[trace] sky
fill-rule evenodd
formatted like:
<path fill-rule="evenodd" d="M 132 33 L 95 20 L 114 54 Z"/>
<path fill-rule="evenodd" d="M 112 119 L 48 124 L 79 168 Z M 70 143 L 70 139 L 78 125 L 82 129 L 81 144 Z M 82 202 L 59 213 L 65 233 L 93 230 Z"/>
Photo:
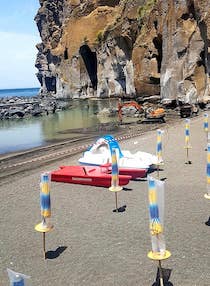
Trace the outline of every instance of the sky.
<path fill-rule="evenodd" d="M 0 8 L 0 89 L 14 88 L 18 88 L 41 87 L 35 75 L 38 71 L 35 67 L 36 54 L 37 54 L 36 44 L 41 41 L 37 27 L 34 18 L 40 6 L 39 4 L 39 0 L 1 0 Z"/>

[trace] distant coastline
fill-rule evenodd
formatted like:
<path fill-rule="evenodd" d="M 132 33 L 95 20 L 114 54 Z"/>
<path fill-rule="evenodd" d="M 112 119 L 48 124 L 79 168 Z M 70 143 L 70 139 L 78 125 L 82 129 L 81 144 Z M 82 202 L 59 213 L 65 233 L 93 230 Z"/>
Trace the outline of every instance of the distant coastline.
<path fill-rule="evenodd" d="M 0 98 L 17 97 L 33 97 L 38 95 L 39 91 L 40 88 L 38 87 L 34 88 L 26 88 L 4 89 L 0 89 Z"/>

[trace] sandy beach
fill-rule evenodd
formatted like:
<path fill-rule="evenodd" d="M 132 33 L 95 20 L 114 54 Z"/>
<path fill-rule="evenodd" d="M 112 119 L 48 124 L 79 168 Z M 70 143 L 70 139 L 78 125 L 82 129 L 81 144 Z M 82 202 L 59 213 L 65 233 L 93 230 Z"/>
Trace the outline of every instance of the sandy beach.
<path fill-rule="evenodd" d="M 30 285 L 44 286 L 80 286 L 84 285 L 93 286 L 149 286 L 156 285 L 157 263 L 147 258 L 147 254 L 151 249 L 149 229 L 148 192 L 146 179 L 130 182 L 123 191 L 119 193 L 119 206 L 126 206 L 124 212 L 118 213 L 113 212 L 115 205 L 114 195 L 105 188 L 59 183 L 51 183 L 52 222 L 54 226 L 54 230 L 46 235 L 47 260 L 43 260 L 42 249 L 42 235 L 34 230 L 34 226 L 41 221 L 39 201 L 39 189 L 40 173 L 56 169 L 61 165 L 67 165 L 76 164 L 83 151 L 79 151 L 71 157 L 67 152 L 64 157 L 38 165 L 34 169 L 29 166 L 22 171 L 10 176 L 1 179 L 0 186 L 1 217 L 0 222 L 1 231 L 0 240 L 1 245 L 0 256 L 0 285 L 4 286 L 9 285 L 6 269 L 10 268 L 15 271 L 31 276 Z M 193 164 L 185 164 L 186 158 L 186 151 L 184 147 L 185 120 L 181 119 L 172 125 L 159 125 L 164 130 L 163 141 L 163 151 L 164 167 L 159 176 L 165 181 L 165 234 L 167 249 L 171 251 L 172 255 L 169 259 L 162 262 L 162 267 L 170 272 L 169 282 L 164 285 L 185 286 L 208 286 L 210 281 L 209 260 L 209 237 L 210 227 L 205 223 L 209 220 L 210 212 L 210 202 L 203 197 L 206 191 L 206 137 L 203 130 L 203 115 L 191 119 L 191 135 L 190 139 L 192 147 L 188 155 Z M 133 152 L 140 150 L 155 153 L 156 147 L 156 130 L 152 130 L 141 135 L 120 142 L 122 149 L 127 149 Z M 154 171 L 153 176 L 158 176 Z"/>

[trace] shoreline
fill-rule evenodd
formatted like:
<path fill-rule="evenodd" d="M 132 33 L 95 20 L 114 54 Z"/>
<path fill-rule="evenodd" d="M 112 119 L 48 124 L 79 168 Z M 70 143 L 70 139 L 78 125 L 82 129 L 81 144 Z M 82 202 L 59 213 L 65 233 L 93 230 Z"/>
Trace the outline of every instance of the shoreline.
<path fill-rule="evenodd" d="M 91 146 L 97 138 L 107 134 L 111 134 L 119 141 L 137 137 L 159 128 L 167 128 L 178 125 L 186 119 L 181 117 L 177 109 L 166 109 L 165 122 L 142 123 L 134 122 L 127 123 L 126 120 L 119 125 L 117 129 L 113 128 L 113 130 L 106 130 L 103 128 L 99 128 L 95 131 L 93 127 L 87 128 L 68 129 L 62 132 L 67 135 L 73 135 L 69 137 L 71 138 L 50 140 L 43 145 L 24 150 L 0 154 L 0 179 L 2 184 L 12 176 L 27 172 L 28 169 L 32 170 L 51 162 L 55 162 L 74 155 L 87 150 L 87 148 Z M 204 110 L 200 110 L 200 112 L 191 118 L 198 117 L 203 114 Z"/>
<path fill-rule="evenodd" d="M 119 129 L 111 132 L 96 132 L 88 133 L 87 129 L 85 133 L 80 133 L 80 137 L 76 136 L 69 140 L 53 140 L 44 146 L 36 147 L 26 150 L 4 154 L 0 155 L 0 178 L 3 184 L 3 179 L 8 179 L 11 175 L 14 176 L 22 172 L 27 172 L 28 169 L 32 170 L 51 162 L 55 162 L 67 157 L 71 157 L 81 152 L 84 152 L 87 148 L 91 146 L 97 138 L 106 134 L 112 134 L 120 142 L 121 142 L 127 139 L 135 138 L 159 128 L 167 128 L 170 126 L 178 124 L 184 120 L 178 116 L 177 113 L 169 113 L 166 117 L 166 123 L 160 123 L 140 124 L 136 123 L 126 124 L 119 125 Z"/>

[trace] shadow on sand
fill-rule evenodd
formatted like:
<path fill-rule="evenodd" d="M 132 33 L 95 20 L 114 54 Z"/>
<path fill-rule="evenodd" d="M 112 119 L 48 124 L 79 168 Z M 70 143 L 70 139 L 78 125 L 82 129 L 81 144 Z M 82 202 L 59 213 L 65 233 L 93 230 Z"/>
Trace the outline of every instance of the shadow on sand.
<path fill-rule="evenodd" d="M 145 177 L 141 178 L 137 178 L 132 180 L 135 181 L 139 181 L 142 182 L 140 181 L 144 182 L 147 181 L 147 178 Z"/>
<path fill-rule="evenodd" d="M 118 213 L 125 212 L 127 206 L 125 205 L 123 206 L 113 210 L 113 212 Z"/>
<path fill-rule="evenodd" d="M 162 268 L 163 274 L 163 278 L 164 286 L 173 286 L 173 285 L 169 280 L 172 270 L 170 269 L 168 269 Z M 159 272 L 159 268 L 158 268 L 156 276 L 156 281 L 151 285 L 154 286 L 160 286 Z"/>
<path fill-rule="evenodd" d="M 132 190 L 134 189 L 130 188 L 123 187 L 123 191 L 134 191 Z"/>
<path fill-rule="evenodd" d="M 59 246 L 56 250 L 52 251 L 47 251 L 46 254 L 46 259 L 54 259 L 60 256 L 67 248 L 66 246 Z"/>
<path fill-rule="evenodd" d="M 184 163 L 190 165 L 193 163 L 191 162 L 193 161 L 189 160 Z"/>
<path fill-rule="evenodd" d="M 210 218 L 209 216 L 208 221 L 207 221 L 204 223 L 208 226 L 210 226 Z"/>

